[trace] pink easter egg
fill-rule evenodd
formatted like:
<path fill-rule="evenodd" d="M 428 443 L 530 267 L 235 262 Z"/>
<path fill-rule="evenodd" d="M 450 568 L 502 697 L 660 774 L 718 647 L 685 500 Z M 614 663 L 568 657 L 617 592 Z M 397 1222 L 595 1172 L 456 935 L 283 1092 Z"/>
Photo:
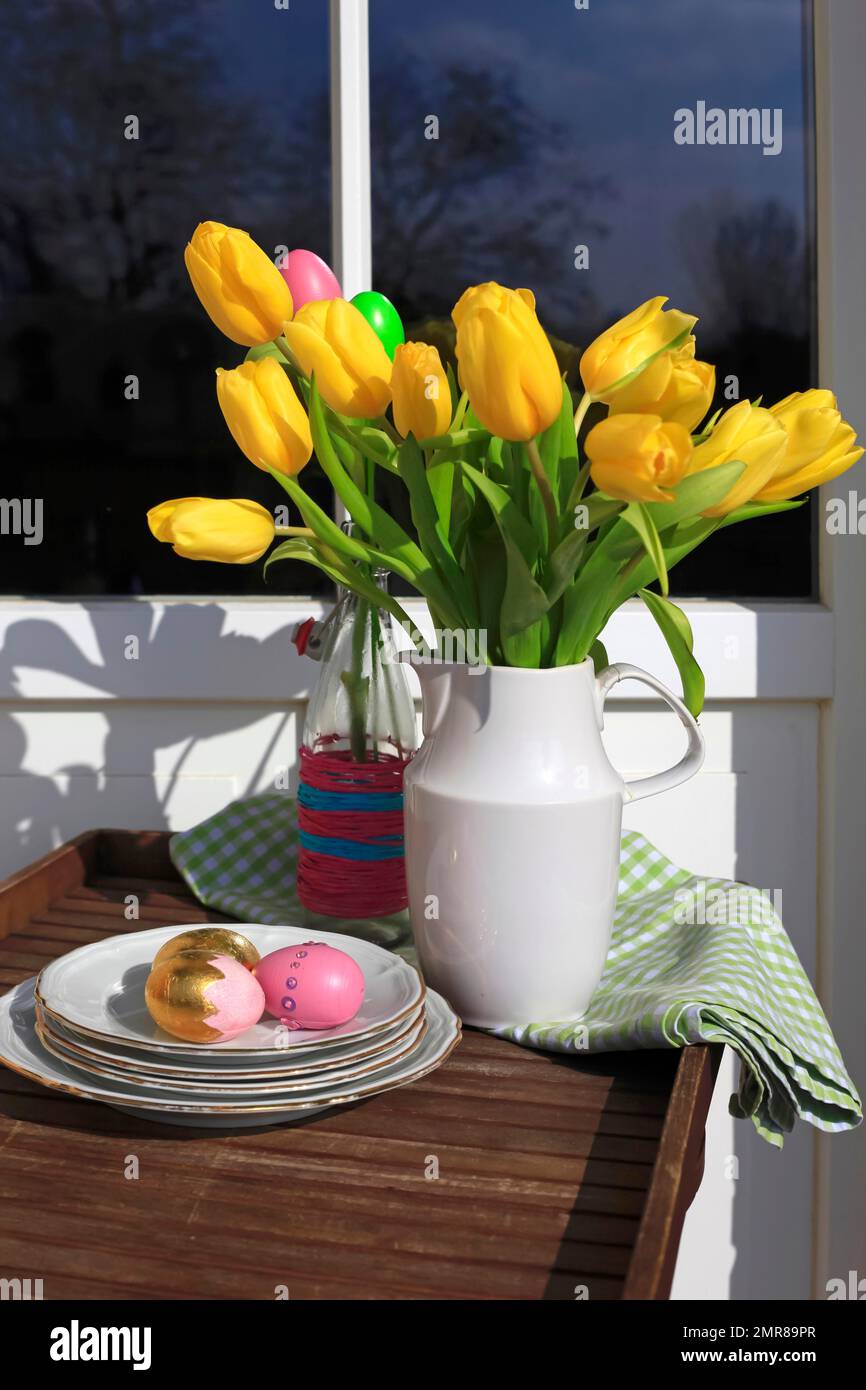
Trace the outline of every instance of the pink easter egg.
<path fill-rule="evenodd" d="M 279 268 L 291 291 L 295 312 L 305 304 L 312 301 L 329 300 L 342 297 L 342 291 L 339 282 L 330 267 L 316 254 L 308 250 L 296 249 L 288 253 L 281 263 Z"/>
<path fill-rule="evenodd" d="M 267 955 L 258 963 L 254 973 L 263 990 L 267 1011 L 291 1029 L 327 1029 L 345 1023 L 356 1015 L 364 999 L 365 983 L 363 972 L 350 955 L 329 945 L 310 941 L 296 946 L 282 948 Z"/>

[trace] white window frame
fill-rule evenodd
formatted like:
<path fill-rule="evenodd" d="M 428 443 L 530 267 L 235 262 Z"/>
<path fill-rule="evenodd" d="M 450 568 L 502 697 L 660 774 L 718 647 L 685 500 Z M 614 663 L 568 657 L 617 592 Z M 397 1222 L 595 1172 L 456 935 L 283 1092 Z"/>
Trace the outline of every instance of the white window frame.
<path fill-rule="evenodd" d="M 866 784 L 866 536 L 830 536 L 820 528 L 820 596 L 834 624 L 831 694 L 821 705 L 819 806 L 820 810 L 817 988 L 850 1072 L 862 1088 L 866 1074 L 866 1012 L 862 1001 L 866 976 L 866 933 L 863 921 L 866 886 L 863 801 Z M 820 382 L 832 385 L 861 439 L 866 438 L 866 405 L 862 386 L 866 375 L 866 263 L 862 236 L 866 222 L 866 91 L 861 76 L 866 50 L 866 6 L 862 0 L 815 0 L 817 230 Z M 852 1269 L 866 1275 L 866 1209 L 862 1200 L 866 1153 L 866 1133 L 863 1127 L 850 1136 L 815 1135 L 814 1298 L 827 1298 L 827 1279 L 847 1276 Z M 829 497 L 866 496 L 866 461 L 822 490 L 821 515 Z"/>

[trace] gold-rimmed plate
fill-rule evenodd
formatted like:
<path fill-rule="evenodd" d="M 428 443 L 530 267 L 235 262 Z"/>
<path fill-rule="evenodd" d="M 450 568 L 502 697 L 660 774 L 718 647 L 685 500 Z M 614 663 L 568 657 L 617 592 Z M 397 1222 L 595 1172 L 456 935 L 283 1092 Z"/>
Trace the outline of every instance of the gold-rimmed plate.
<path fill-rule="evenodd" d="M 410 1054 L 422 1040 L 427 1027 L 426 1018 L 423 1013 L 406 1033 L 377 1055 L 358 1060 L 351 1058 L 329 1069 L 298 1077 L 294 1075 L 255 1081 L 237 1079 L 231 1072 L 217 1080 L 186 1080 L 120 1070 L 107 1063 L 95 1061 L 67 1048 L 39 1017 L 37 1012 L 35 1026 L 39 1042 L 53 1056 L 89 1076 L 112 1081 L 149 1093 L 157 1091 L 171 1097 L 190 1094 L 234 1101 L 284 1097 L 291 1100 L 337 1082 L 348 1083 L 372 1074 Z"/>
<path fill-rule="evenodd" d="M 162 1080 L 250 1082 L 302 1077 L 372 1058 L 389 1049 L 416 1027 L 424 1012 L 423 1002 L 405 1018 L 367 1038 L 342 1040 L 317 1050 L 276 1051 L 272 1056 L 250 1059 L 234 1054 L 215 1054 L 210 1048 L 199 1048 L 188 1060 L 174 1054 L 150 1054 L 116 1044 L 102 1043 L 77 1032 L 44 1009 L 37 1001 L 36 1012 L 37 1024 L 49 1033 L 75 1061 L 80 1059 L 141 1078 L 153 1077 L 156 1083 Z"/>
<path fill-rule="evenodd" d="M 351 1021 L 328 1030 L 289 1030 L 277 1020 L 266 1016 L 235 1039 L 197 1046 L 170 1036 L 158 1028 L 145 1007 L 144 986 L 155 954 L 163 944 L 185 929 L 182 925 L 125 934 L 93 942 L 57 958 L 44 968 L 37 979 L 36 999 L 47 1014 L 85 1037 L 146 1052 L 192 1059 L 220 1055 L 255 1058 L 287 1055 L 297 1050 L 317 1050 L 344 1039 L 365 1039 L 408 1017 L 424 999 L 424 985 L 418 972 L 403 959 L 364 939 L 289 926 L 236 925 L 238 930 L 251 940 L 262 956 L 281 948 L 314 941 L 329 944 L 350 954 L 364 972 L 366 988 L 362 1007 Z"/>
<path fill-rule="evenodd" d="M 76 1068 L 52 1056 L 40 1043 L 35 1027 L 34 980 L 30 978 L 0 998 L 0 1059 L 11 1069 L 54 1090 L 111 1105 L 125 1113 L 138 1115 L 165 1123 L 228 1128 L 249 1125 L 283 1123 L 320 1116 L 335 1106 L 350 1104 L 376 1094 L 407 1085 L 437 1068 L 460 1041 L 460 1021 L 445 1000 L 432 990 L 427 995 L 427 1031 L 414 1051 L 373 1075 L 351 1083 L 334 1083 L 293 1102 L 279 1098 L 255 1103 L 222 1101 L 215 1103 L 211 1097 L 185 1096 L 182 1101 L 169 1100 L 163 1093 L 132 1089 L 125 1083 L 87 1077 Z"/>

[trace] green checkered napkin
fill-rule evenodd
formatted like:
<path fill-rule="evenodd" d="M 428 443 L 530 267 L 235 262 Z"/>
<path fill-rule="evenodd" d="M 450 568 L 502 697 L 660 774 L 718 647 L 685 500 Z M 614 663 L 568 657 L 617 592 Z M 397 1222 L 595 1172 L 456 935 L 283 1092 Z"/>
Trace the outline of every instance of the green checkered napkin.
<path fill-rule="evenodd" d="M 845 1130 L 861 1122 L 861 1105 L 822 1010 L 783 927 L 767 898 L 759 890 L 720 879 L 703 880 L 673 865 L 640 834 L 626 831 L 622 836 L 619 895 L 606 969 L 587 1013 L 580 1019 L 544 1020 L 499 1031 L 520 1044 L 568 1053 L 674 1047 L 700 1042 L 725 1042 L 741 1057 L 740 1081 L 729 1107 L 733 1115 L 751 1118 L 760 1135 L 779 1148 L 798 1116 L 827 1131 Z M 173 837 L 170 850 L 175 864 L 201 902 L 244 921 L 272 924 L 291 923 L 362 935 L 413 959 L 412 937 L 406 914 L 349 923 L 312 915 L 299 904 L 294 883 L 298 843 L 294 797 L 267 792 L 233 803 L 200 825 Z"/>

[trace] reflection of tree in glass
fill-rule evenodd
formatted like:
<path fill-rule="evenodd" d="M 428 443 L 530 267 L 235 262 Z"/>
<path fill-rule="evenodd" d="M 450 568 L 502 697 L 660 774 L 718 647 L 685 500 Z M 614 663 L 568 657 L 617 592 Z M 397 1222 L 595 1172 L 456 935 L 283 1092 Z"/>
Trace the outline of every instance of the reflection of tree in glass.
<path fill-rule="evenodd" d="M 716 363 L 717 393 L 714 408 L 731 406 L 737 399 L 762 399 L 765 406 L 813 383 L 814 370 L 811 351 L 811 293 L 808 258 L 801 223 L 787 207 L 775 200 L 736 204 L 722 198 L 690 208 L 678 227 L 684 259 L 695 283 L 695 301 L 681 306 L 701 315 L 697 329 L 698 355 Z M 718 590 L 718 574 L 737 574 L 737 595 L 809 596 L 811 592 L 810 539 L 813 506 L 809 504 L 788 514 L 727 529 L 682 562 L 676 570 L 677 594 L 684 596 Z"/>
<path fill-rule="evenodd" d="M 793 213 L 776 199 L 731 208 L 730 199 L 718 200 L 690 208 L 682 220 L 680 234 L 684 257 L 702 300 L 702 311 L 715 336 L 722 338 L 748 331 L 763 330 L 798 337 L 809 333 L 808 260 L 804 250 L 802 229 Z"/>
<path fill-rule="evenodd" d="M 142 4 L 132 0 L 42 0 L 0 15 L 0 142 L 0 297 L 4 310 L 0 325 L 0 436 L 6 459 L 26 469 L 34 495 L 44 497 L 51 524 L 50 545 L 0 548 L 0 590 L 15 593 L 263 590 L 260 567 L 183 566 L 168 548 L 155 546 L 143 520 L 146 508 L 181 491 L 272 500 L 273 480 L 246 464 L 224 427 L 214 397 L 214 368 L 234 365 L 243 354 L 210 324 L 187 280 L 182 250 L 197 222 L 210 218 L 247 228 L 266 249 L 306 244 L 329 256 L 329 121 L 321 73 L 325 61 L 324 18 L 286 46 L 283 83 L 279 64 L 266 67 L 268 36 L 284 23 L 272 8 L 250 16 L 257 26 L 244 65 L 225 38 L 245 20 L 243 0 L 187 0 L 186 5 Z M 306 569 L 276 582 L 310 590 Z M 141 401 L 125 396 L 127 373 L 141 384 Z M 126 117 L 139 119 L 139 140 L 124 139 Z M 290 82 L 293 64 L 310 66 L 302 82 Z"/>
<path fill-rule="evenodd" d="M 280 122 L 268 121 L 274 102 L 253 103 L 234 92 L 225 77 L 224 56 L 212 48 L 212 8 L 205 0 L 190 0 L 183 6 L 157 6 L 114 0 L 48 0 L 44 4 L 16 7 L 0 17 L 0 80 L 4 94 L 0 123 L 4 159 L 0 184 L 0 290 L 46 294 L 70 290 L 92 300 L 147 305 L 166 303 L 184 284 L 181 250 L 196 222 L 209 217 L 256 229 L 265 245 L 282 243 L 290 233 L 294 244 L 328 245 L 328 123 L 311 121 L 305 136 L 320 140 L 315 149 L 286 133 L 292 96 L 287 97 Z M 124 122 L 132 114 L 140 123 L 138 141 L 124 138 Z"/>
<path fill-rule="evenodd" d="M 587 212 L 593 198 L 606 191 L 603 183 L 582 177 L 563 130 L 526 103 L 514 72 L 456 58 L 442 68 L 389 58 L 389 82 L 372 85 L 374 280 L 377 288 L 392 298 L 409 324 L 431 315 L 446 316 L 466 285 L 493 278 L 511 285 L 530 285 L 538 293 L 540 313 L 547 328 L 567 335 L 577 317 L 595 319 L 587 292 L 573 268 L 574 243 L 602 235 L 604 230 Z M 424 138 L 429 113 L 438 113 L 438 139 Z"/>

